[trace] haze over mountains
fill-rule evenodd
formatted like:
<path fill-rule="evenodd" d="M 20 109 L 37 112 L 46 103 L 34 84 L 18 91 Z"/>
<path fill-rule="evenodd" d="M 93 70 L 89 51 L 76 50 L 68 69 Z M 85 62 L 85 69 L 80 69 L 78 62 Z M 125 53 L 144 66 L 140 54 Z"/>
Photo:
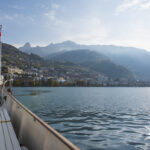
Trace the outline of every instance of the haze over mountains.
<path fill-rule="evenodd" d="M 47 58 L 47 59 L 61 62 L 65 62 L 67 61 L 72 62 L 74 63 L 90 69 L 103 74 L 104 75 L 110 78 L 116 79 L 119 78 L 125 78 L 133 81 L 134 77 L 133 73 L 124 67 L 120 65 L 114 63 L 114 62 L 104 55 L 97 52 L 84 49 L 85 50 L 81 49 L 83 50 L 79 50 L 65 51 L 59 52 L 52 54 L 45 58 Z"/>
<path fill-rule="evenodd" d="M 26 52 L 22 52 L 14 46 L 4 43 L 2 45 L 2 65 L 4 68 L 7 67 L 11 67 L 16 68 L 16 67 L 23 70 L 25 74 L 28 74 L 29 72 L 29 76 L 33 75 L 34 77 L 35 73 L 35 70 L 37 70 L 36 72 L 36 76 L 35 81 L 37 77 L 42 75 L 42 76 L 47 78 L 53 76 L 54 78 L 58 78 L 63 76 L 65 79 L 69 77 L 70 79 L 77 80 L 82 78 L 84 79 L 88 78 L 91 79 L 97 79 L 100 75 L 101 77 L 101 73 L 95 71 L 85 67 L 83 67 L 77 64 L 64 62 L 57 62 L 46 60 L 37 55 L 32 53 L 30 54 L 24 53 Z M 27 79 L 25 80 L 29 80 L 29 81 L 31 80 Z"/>
<path fill-rule="evenodd" d="M 116 64 L 124 66 L 126 68 L 132 72 L 136 75 L 137 79 L 144 80 L 150 80 L 150 52 L 149 52 L 145 50 L 132 47 L 125 47 L 109 45 L 81 45 L 71 41 L 65 41 L 65 42 L 53 44 L 47 45 L 49 46 L 42 47 L 36 46 L 38 47 L 31 47 L 29 43 L 27 43 L 22 47 L 19 49 L 27 53 L 34 53 L 40 56 L 48 58 L 49 57 L 50 58 L 58 52 L 62 53 L 65 51 L 79 50 L 84 49 L 92 51 L 95 51 L 108 58 Z M 84 59 L 84 55 L 83 54 L 82 59 Z M 63 55 L 60 56 L 63 57 Z"/>

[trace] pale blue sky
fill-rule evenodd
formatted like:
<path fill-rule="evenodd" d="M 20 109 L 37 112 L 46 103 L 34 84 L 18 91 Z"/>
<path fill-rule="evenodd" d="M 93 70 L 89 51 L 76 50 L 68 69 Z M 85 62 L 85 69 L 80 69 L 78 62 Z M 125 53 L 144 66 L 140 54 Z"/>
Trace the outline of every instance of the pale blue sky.
<path fill-rule="evenodd" d="M 25 43 L 25 42 L 29 42 L 33 45 L 46 45 L 52 42 L 56 43 L 61 41 L 70 40 L 83 44 L 110 44 L 128 46 L 132 46 L 136 47 L 143 48 L 150 50 L 150 0 L 4 0 L 0 0 L 0 23 L 3 24 L 3 42 L 5 42 L 19 46 Z"/>

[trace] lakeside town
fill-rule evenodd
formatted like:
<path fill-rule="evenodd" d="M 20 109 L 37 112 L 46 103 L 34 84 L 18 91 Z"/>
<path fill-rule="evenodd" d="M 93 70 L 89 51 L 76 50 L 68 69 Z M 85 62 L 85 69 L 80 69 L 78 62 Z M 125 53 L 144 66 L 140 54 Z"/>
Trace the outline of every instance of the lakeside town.
<path fill-rule="evenodd" d="M 2 52 L 3 53 L 2 58 L 2 73 L 6 80 L 11 78 L 13 81 L 13 86 L 82 86 L 109 87 L 113 86 L 114 87 L 150 87 L 150 82 L 147 74 L 146 78 L 140 75 L 144 74 L 142 73 L 138 74 L 132 71 L 121 65 L 115 63 L 110 59 L 109 59 L 103 55 L 93 51 L 87 50 L 79 50 L 62 53 L 61 52 L 56 55 L 50 55 L 56 57 L 50 57 L 50 60 L 33 53 L 28 54 L 13 46 L 5 43 L 3 43 Z"/>
<path fill-rule="evenodd" d="M 101 75 L 96 72 L 93 75 L 93 71 L 90 75 L 90 73 L 88 70 L 85 74 L 85 70 L 82 72 L 81 70 L 77 70 L 79 71 L 73 69 L 63 70 L 59 68 L 50 67 L 48 70 L 46 67 L 43 67 L 39 69 L 34 67 L 33 67 L 23 70 L 17 67 L 4 66 L 3 68 L 2 66 L 2 72 L 5 78 L 12 78 L 13 80 L 13 86 L 101 86 L 99 87 L 104 86 L 126 86 L 145 87 L 150 86 L 150 82 L 144 81 L 135 80 L 131 80 L 123 78 L 114 79 L 106 77 Z"/>

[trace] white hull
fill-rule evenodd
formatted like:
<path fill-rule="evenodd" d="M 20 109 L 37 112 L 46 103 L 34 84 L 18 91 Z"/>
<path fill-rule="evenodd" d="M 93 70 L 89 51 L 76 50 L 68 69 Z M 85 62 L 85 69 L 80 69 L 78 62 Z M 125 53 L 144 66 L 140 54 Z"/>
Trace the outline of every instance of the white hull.
<path fill-rule="evenodd" d="M 6 106 L 5 106 L 10 116 L 11 120 L 12 123 L 17 136 L 20 144 L 27 147 L 30 150 L 80 150 L 55 130 L 43 121 L 33 113 L 29 110 L 16 99 L 9 93 L 4 89 L 2 95 L 7 97 L 6 100 Z"/>

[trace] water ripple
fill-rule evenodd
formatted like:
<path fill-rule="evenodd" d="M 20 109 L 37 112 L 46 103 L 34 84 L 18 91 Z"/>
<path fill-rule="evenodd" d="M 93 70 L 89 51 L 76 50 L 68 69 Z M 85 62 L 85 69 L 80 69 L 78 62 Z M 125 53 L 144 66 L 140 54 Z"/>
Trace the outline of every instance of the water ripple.
<path fill-rule="evenodd" d="M 150 150 L 150 88 L 40 88 L 43 90 L 52 92 L 46 92 L 41 94 L 37 97 L 31 96 L 20 96 L 32 90 L 31 88 L 25 90 L 25 92 L 21 89 L 16 89 L 16 93 L 23 104 L 24 104 L 35 113 L 45 121 L 83 150 Z"/>

